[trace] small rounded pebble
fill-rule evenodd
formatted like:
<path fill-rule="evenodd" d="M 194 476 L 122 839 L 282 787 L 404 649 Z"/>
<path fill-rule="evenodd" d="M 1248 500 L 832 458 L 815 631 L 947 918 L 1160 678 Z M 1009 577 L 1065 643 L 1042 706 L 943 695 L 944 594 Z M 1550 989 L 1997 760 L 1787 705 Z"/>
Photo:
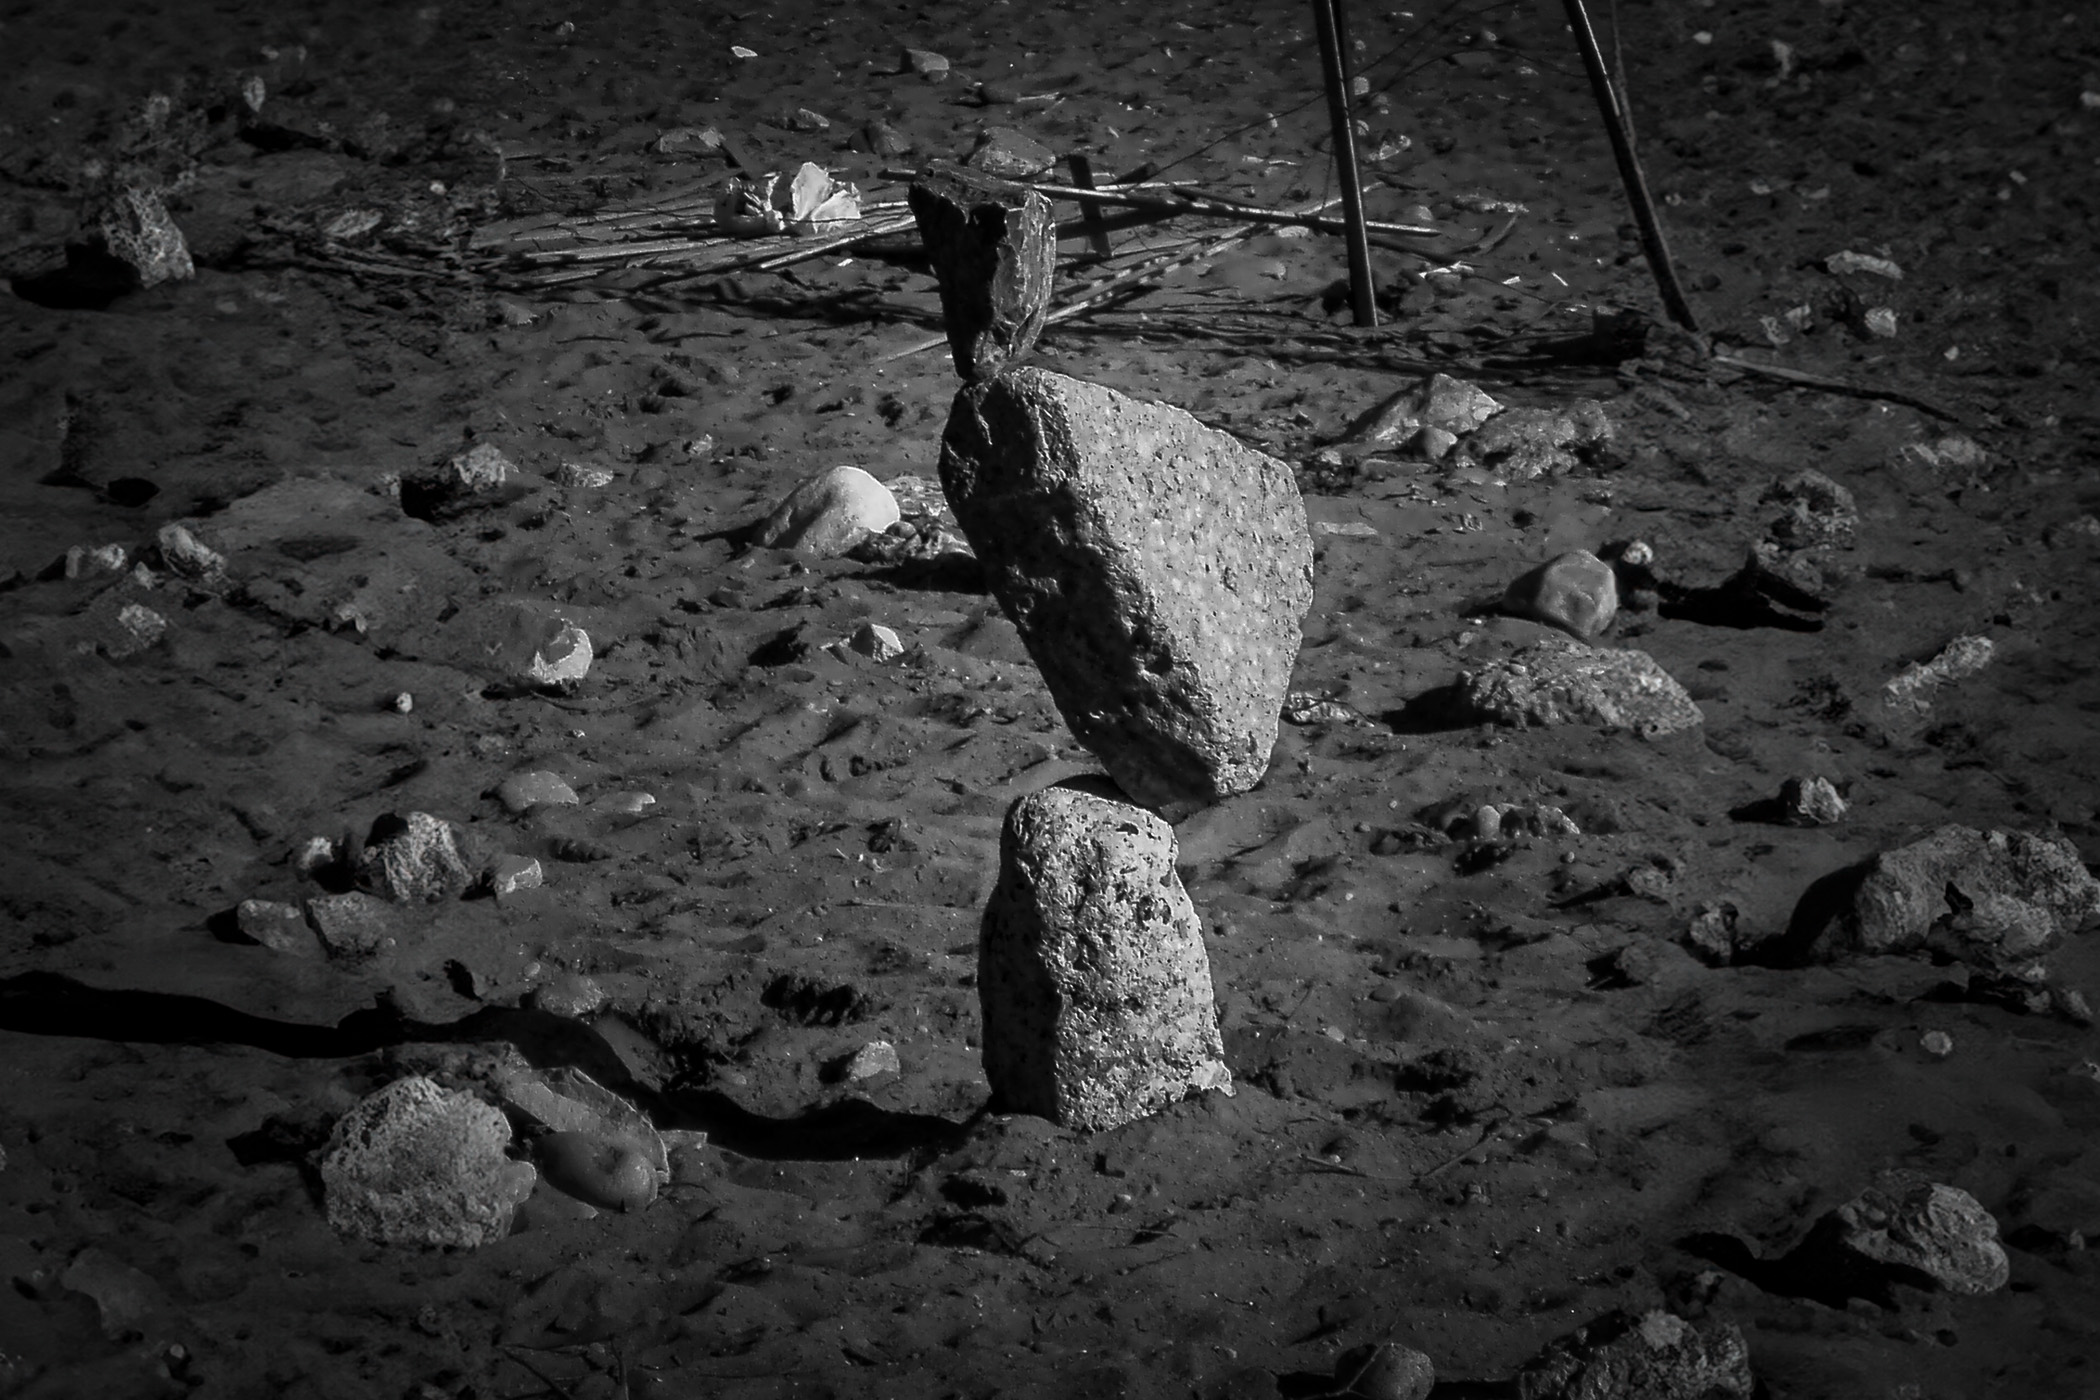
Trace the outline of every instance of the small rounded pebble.
<path fill-rule="evenodd" d="M 1925 1033 L 1921 1038 L 1920 1046 L 1927 1053 L 1936 1058 L 1945 1058 L 1953 1052 L 1955 1042 L 1948 1033 L 1936 1030 Z"/>
<path fill-rule="evenodd" d="M 411 693 L 404 691 L 396 694 L 390 702 L 392 710 L 404 715 L 410 713 L 414 706 L 414 701 Z"/>
<path fill-rule="evenodd" d="M 552 1132 L 535 1143 L 536 1162 L 547 1181 L 566 1194 L 603 1209 L 636 1210 L 653 1202 L 659 1189 L 655 1170 L 642 1150 L 631 1143 L 584 1132 Z"/>

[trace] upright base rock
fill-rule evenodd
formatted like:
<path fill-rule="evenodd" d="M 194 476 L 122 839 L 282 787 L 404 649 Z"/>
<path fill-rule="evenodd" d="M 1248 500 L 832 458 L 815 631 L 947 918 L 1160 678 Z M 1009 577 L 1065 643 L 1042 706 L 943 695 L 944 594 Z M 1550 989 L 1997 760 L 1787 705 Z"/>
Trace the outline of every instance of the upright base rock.
<path fill-rule="evenodd" d="M 981 925 L 978 980 L 983 1018 L 983 1063 L 997 1106 L 1086 1131 L 1110 1128 L 1153 1112 L 1199 1089 L 1232 1091 L 1215 1014 L 1211 976 L 1197 915 L 1175 871 L 1176 842 L 1171 829 L 1155 815 L 1093 791 L 1061 785 L 1023 797 L 1010 809 L 1002 836 L 1000 875 Z"/>
<path fill-rule="evenodd" d="M 947 330 L 959 374 L 974 383 L 1026 358 L 1043 328 L 1054 277 L 1056 234 L 1049 203 L 1041 194 L 971 171 L 942 165 L 919 175 L 908 198 L 939 284 Z"/>
<path fill-rule="evenodd" d="M 1311 545 L 1303 503 L 1288 467 L 1173 408 L 1140 403 L 1108 389 L 1023 367 L 964 390 L 956 400 L 943 440 L 940 475 L 959 522 L 1075 736 L 1098 756 L 1128 796 L 1146 805 L 1205 804 L 1252 787 L 1265 772 L 1311 597 Z"/>

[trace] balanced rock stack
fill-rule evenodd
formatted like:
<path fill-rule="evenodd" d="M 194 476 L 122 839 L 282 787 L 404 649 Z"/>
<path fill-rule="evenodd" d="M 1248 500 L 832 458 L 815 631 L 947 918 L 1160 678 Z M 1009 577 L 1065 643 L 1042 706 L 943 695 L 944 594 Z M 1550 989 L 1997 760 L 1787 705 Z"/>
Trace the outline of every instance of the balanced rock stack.
<path fill-rule="evenodd" d="M 944 432 L 939 475 L 958 522 L 1074 735 L 1100 759 L 1118 790 L 1061 788 L 1023 798 L 1008 814 L 999 879 L 979 940 L 985 1067 L 998 1102 L 1072 1126 L 1101 1129 L 1150 1112 L 1194 1089 L 1227 1087 L 1199 922 L 1175 874 L 1173 832 L 1153 810 L 1188 811 L 1253 787 L 1265 773 L 1312 593 L 1310 529 L 1289 468 L 1182 412 L 1024 364 L 1046 320 L 1056 243 L 1046 201 L 1026 187 L 943 166 L 920 176 L 910 200 L 938 277 L 957 369 L 964 381 Z"/>
<path fill-rule="evenodd" d="M 1013 804 L 1002 832 L 1000 875 L 981 922 L 978 979 L 984 1026 L 984 1068 L 1000 1110 L 1035 1114 L 1083 1131 L 1111 1128 L 1169 1105 L 1196 1089 L 1230 1089 L 1200 921 L 1174 869 L 1178 843 L 1165 821 L 1112 795 L 1074 783 L 1031 793 Z"/>

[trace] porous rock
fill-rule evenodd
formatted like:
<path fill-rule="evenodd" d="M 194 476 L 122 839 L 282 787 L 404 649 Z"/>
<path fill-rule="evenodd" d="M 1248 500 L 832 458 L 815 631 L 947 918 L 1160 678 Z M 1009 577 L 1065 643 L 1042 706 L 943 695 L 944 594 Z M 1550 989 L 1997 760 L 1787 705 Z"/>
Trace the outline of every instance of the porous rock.
<path fill-rule="evenodd" d="M 345 893 L 315 896 L 306 901 L 306 917 L 330 956 L 345 958 L 360 958 L 380 952 L 396 936 L 400 923 L 393 907 L 388 901 L 362 891 L 350 891 Z"/>
<path fill-rule="evenodd" d="M 1614 568 L 1586 550 L 1570 550 L 1525 573 L 1508 587 L 1500 605 L 1503 612 L 1553 625 L 1587 641 L 1611 625 L 1618 609 L 1618 589 Z"/>
<path fill-rule="evenodd" d="M 502 1113 L 469 1093 L 448 1091 L 424 1076 L 410 1076 L 394 1082 L 360 1102 L 336 1124 L 322 1157 L 321 1170 L 328 1220 L 338 1230 L 384 1244 L 475 1247 L 505 1236 L 517 1203 L 530 1193 L 535 1176 L 532 1167 L 505 1157 L 512 1132 Z"/>
<path fill-rule="evenodd" d="M 1050 169 L 1056 163 L 1056 154 L 1045 145 L 1024 133 L 1009 127 L 989 127 L 980 133 L 976 146 L 964 162 L 970 168 L 998 178 L 1017 180 L 1032 178 Z"/>
<path fill-rule="evenodd" d="M 1795 776 L 1784 780 L 1777 799 L 1783 820 L 1790 825 L 1804 827 L 1829 825 L 1841 820 L 1849 810 L 1848 804 L 1829 779 L 1819 776 Z"/>
<path fill-rule="evenodd" d="M 1336 1363 L 1334 1396 L 1360 1400 L 1426 1400 L 1435 1387 L 1434 1364 L 1427 1354 L 1390 1342 L 1360 1346 L 1345 1353 Z"/>
<path fill-rule="evenodd" d="M 1521 727 L 1587 723 L 1626 728 L 1651 738 L 1703 724 L 1703 714 L 1681 685 L 1643 651 L 1597 649 L 1574 642 L 1548 639 L 1468 673 L 1460 679 L 1459 698 L 1463 709 L 1475 719 Z"/>
<path fill-rule="evenodd" d="M 910 188 L 910 204 L 939 285 L 946 327 L 957 369 L 965 381 L 976 382 L 1028 357 L 1043 327 L 1054 278 L 1057 234 L 1048 200 L 1033 190 L 952 166 L 937 166 L 919 175 Z"/>
<path fill-rule="evenodd" d="M 188 245 L 159 193 L 146 187 L 113 190 L 100 214 L 97 230 L 103 250 L 130 271 L 140 289 L 194 276 L 195 267 Z"/>
<path fill-rule="evenodd" d="M 881 533 L 900 518 L 897 500 L 882 482 L 858 467 L 840 464 L 802 480 L 755 529 L 752 539 L 759 546 L 802 550 L 821 556 L 841 555 L 868 534 Z"/>
<path fill-rule="evenodd" d="M 1915 842 L 1878 854 L 1869 863 L 1847 913 L 1823 932 L 1823 952 L 1898 953 L 1925 946 L 1939 921 L 1967 911 L 1967 940 L 1993 942 L 2004 955 L 2020 958 L 2043 950 L 2051 941 L 2100 913 L 2100 885 L 2087 870 L 2078 848 L 2066 840 L 1948 823 Z"/>
<path fill-rule="evenodd" d="M 1967 1295 L 1983 1295 L 2006 1286 L 2010 1267 L 1995 1218 L 1968 1192 L 1901 1171 L 1884 1174 L 1868 1189 L 1821 1220 L 1792 1257 L 1798 1263 L 1826 1263 L 1843 1282 L 1891 1282 Z"/>
<path fill-rule="evenodd" d="M 944 435 L 940 471 L 957 518 L 1073 734 L 1098 756 L 1127 795 L 1144 804 L 1208 803 L 1252 787 L 1265 772 L 1311 598 L 1311 545 L 1304 506 L 1288 466 L 1172 408 L 1141 403 L 1108 389 L 1024 366 L 958 394 Z"/>
<path fill-rule="evenodd" d="M 375 823 L 356 867 L 355 876 L 362 889 L 392 900 L 404 902 L 433 902 L 459 896 L 478 882 L 484 864 L 471 839 L 457 825 L 426 813 L 412 811 L 403 816 L 387 815 Z"/>
<path fill-rule="evenodd" d="M 1743 1335 L 1733 1323 L 1716 1320 L 1699 1326 L 1663 1309 L 1653 1309 L 1639 1315 L 1618 1309 L 1553 1342 L 1519 1371 L 1513 1388 L 1519 1400 L 1750 1400 L 1756 1385 Z"/>
<path fill-rule="evenodd" d="M 1581 466 L 1600 462 L 1611 450 L 1614 430 L 1600 403 L 1584 398 L 1562 409 L 1508 408 L 1486 420 L 1477 430 L 1461 438 L 1452 454 L 1455 461 L 1490 471 L 1508 481 L 1525 481 L 1567 474 Z"/>
<path fill-rule="evenodd" d="M 1768 538 L 1793 549 L 1823 546 L 1849 547 L 1854 541 L 1859 518 L 1853 497 L 1847 489 L 1819 471 L 1805 469 L 1775 480 L 1760 497 L 1761 504 L 1778 504 L 1783 511 L 1768 524 Z"/>
<path fill-rule="evenodd" d="M 1199 920 L 1175 870 L 1176 844 L 1172 830 L 1160 817 L 1098 791 L 1060 785 L 1020 798 L 1009 811 L 1002 834 L 1000 872 L 980 930 L 978 979 L 983 1021 L 983 1064 L 996 1100 L 1005 1111 L 1034 1114 L 1079 1130 L 1099 1130 L 1132 1121 L 1204 1088 L 1230 1089 Z"/>
<path fill-rule="evenodd" d="M 235 922 L 242 935 L 271 950 L 301 956 L 314 956 L 321 952 L 303 911 L 299 906 L 278 901 L 245 899 L 235 909 Z"/>

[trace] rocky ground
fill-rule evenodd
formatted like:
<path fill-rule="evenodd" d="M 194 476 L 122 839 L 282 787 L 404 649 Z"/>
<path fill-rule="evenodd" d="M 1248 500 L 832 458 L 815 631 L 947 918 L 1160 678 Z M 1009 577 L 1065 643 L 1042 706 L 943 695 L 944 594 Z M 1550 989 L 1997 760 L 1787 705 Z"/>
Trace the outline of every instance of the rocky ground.
<path fill-rule="evenodd" d="M 1375 218 L 1432 221 L 1460 260 L 1379 252 L 1389 330 L 1349 331 L 1338 239 L 1265 234 L 1048 336 L 1040 363 L 1193 413 L 1299 466 L 1318 554 L 1296 693 L 1263 784 L 1178 823 L 1179 870 L 1202 920 L 1236 1087 L 1095 1135 L 982 1112 L 975 936 L 1014 799 L 1094 768 L 975 569 L 931 551 L 824 555 L 750 545 L 747 532 L 805 475 L 852 462 L 925 504 L 954 381 L 934 290 L 924 264 L 863 254 L 639 290 L 637 277 L 531 289 L 430 256 L 493 226 L 626 205 L 728 178 L 707 126 L 764 169 L 812 160 L 890 201 L 882 167 L 968 153 L 986 125 L 1277 208 L 1332 193 L 1309 14 L 1286 4 L 707 5 L 149 6 L 29 1 L 0 12 L 0 244 L 16 294 L 0 319 L 0 743 L 7 760 L 0 816 L 0 1391 L 38 1396 L 1324 1395 L 1350 1349 L 1393 1341 L 1432 1358 L 1445 1396 L 1480 1395 L 1591 1319 L 1664 1307 L 1719 1339 L 1732 1326 L 1769 1397 L 2097 1394 L 2091 1232 L 2100 1228 L 2100 1070 L 2083 991 L 2100 982 L 2077 855 L 2100 841 L 2094 283 L 2100 34 L 2077 6 L 1627 0 L 1618 16 L 1640 146 L 1710 347 L 1664 326 L 1557 6 L 1357 12 Z M 641 1108 L 667 1149 L 661 1194 L 595 1213 L 543 1181 L 504 1238 L 441 1250 L 375 1243 L 332 1228 L 317 1153 L 365 1095 L 412 1073 L 505 1107 L 519 1156 L 579 1073 Z M 1636 541 L 1653 563 L 1598 646 L 1643 651 L 1698 707 L 1693 726 L 1480 706 L 1492 679 L 1562 634 L 1494 606 L 1512 580 L 1556 554 Z M 1612 437 L 1529 478 L 1506 454 L 1370 442 L 1361 416 L 1435 368 L 1547 422 L 1595 399 Z M 196 275 L 123 295 L 62 249 L 117 171 L 156 171 Z M 2005 1237 L 2010 1277 L 1861 1265 L 1840 1248 L 1928 1183 L 1969 1194 Z M 395 889 L 357 855 L 417 812 L 448 822 L 459 869 Z M 1948 824 L 2070 843 L 2047 858 L 1961 836 L 1876 866 Z M 1922 1195 L 1936 1228 L 1988 1231 L 1951 1195 Z M 908 71 L 906 45 L 949 58 L 944 82 Z"/>

